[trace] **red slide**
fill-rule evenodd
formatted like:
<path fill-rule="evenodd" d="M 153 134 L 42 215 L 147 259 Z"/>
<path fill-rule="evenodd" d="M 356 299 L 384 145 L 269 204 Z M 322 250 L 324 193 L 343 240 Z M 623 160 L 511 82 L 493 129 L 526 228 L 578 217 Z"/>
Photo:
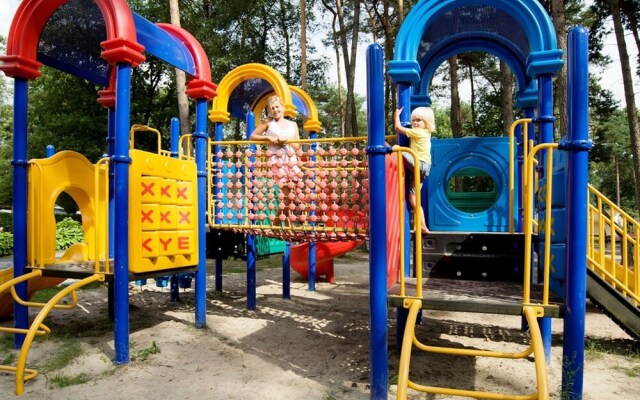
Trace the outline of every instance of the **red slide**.
<path fill-rule="evenodd" d="M 399 212 L 398 191 L 399 187 L 398 178 L 398 166 L 396 153 L 392 153 L 385 156 L 386 186 L 386 223 L 387 233 L 386 237 L 387 251 L 387 288 L 391 287 L 398 282 L 398 271 L 400 251 L 399 234 Z"/>
<path fill-rule="evenodd" d="M 385 159 L 387 200 L 386 204 L 387 218 L 387 288 L 397 283 L 398 275 L 399 251 L 399 226 L 398 203 L 398 185 L 397 160 L 395 155 L 387 155 Z M 333 258 L 352 250 L 361 245 L 363 241 L 343 241 L 339 242 L 316 242 L 316 277 L 325 276 L 328 282 L 335 283 Z M 309 266 L 309 242 L 291 246 L 290 261 L 291 267 L 308 280 Z"/>

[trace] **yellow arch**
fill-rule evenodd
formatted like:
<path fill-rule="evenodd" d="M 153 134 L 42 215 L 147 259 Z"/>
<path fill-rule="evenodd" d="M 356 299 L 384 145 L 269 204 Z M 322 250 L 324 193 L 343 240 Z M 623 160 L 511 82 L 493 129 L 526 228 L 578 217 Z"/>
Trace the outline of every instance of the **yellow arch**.
<path fill-rule="evenodd" d="M 289 90 L 299 96 L 306 105 L 310 113 L 310 116 L 306 118 L 303 124 L 304 130 L 307 132 L 320 132 L 322 125 L 320 121 L 319 121 L 317 108 L 314 102 L 306 92 L 295 86 L 289 85 Z M 275 93 L 272 91 L 268 91 L 260 96 L 254 103 L 252 110 L 255 116 L 259 115 L 264 108 L 266 108 L 268 97 Z"/>
<path fill-rule="evenodd" d="M 71 196 L 80 209 L 85 242 L 88 246 L 89 259 L 96 261 L 96 245 L 100 259 L 106 258 L 106 240 L 97 240 L 98 237 L 106 238 L 108 230 L 106 210 L 108 203 L 106 190 L 103 184 L 108 177 L 104 168 L 97 171 L 97 167 L 86 159 L 82 154 L 69 151 L 61 151 L 51 157 L 43 159 L 34 159 L 29 161 L 28 231 L 29 251 L 28 261 L 30 265 L 37 265 L 50 264 L 56 262 L 56 223 L 54 213 L 54 206 L 59 195 L 64 191 Z M 96 179 L 96 171 L 100 175 L 97 183 Z"/>
<path fill-rule="evenodd" d="M 232 93 L 238 85 L 247 80 L 257 78 L 266 80 L 273 88 L 275 93 L 283 100 L 285 109 L 284 114 L 288 117 L 294 117 L 296 113 L 296 109 L 293 103 L 291 93 L 289 87 L 283 77 L 274 69 L 263 64 L 251 63 L 239 66 L 227 74 L 219 83 L 217 89 L 218 95 L 214 98 L 212 110 L 209 113 L 209 120 L 215 123 L 227 123 L 230 119 L 228 109 L 228 105 L 229 99 Z"/>

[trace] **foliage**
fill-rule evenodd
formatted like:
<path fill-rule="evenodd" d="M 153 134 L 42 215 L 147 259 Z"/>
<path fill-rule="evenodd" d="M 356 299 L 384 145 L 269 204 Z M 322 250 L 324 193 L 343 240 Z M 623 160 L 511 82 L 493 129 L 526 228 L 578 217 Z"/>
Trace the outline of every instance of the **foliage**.
<path fill-rule="evenodd" d="M 56 224 L 56 251 L 65 250 L 74 244 L 82 242 L 84 239 L 84 233 L 81 224 L 71 218 L 66 218 Z"/>
<path fill-rule="evenodd" d="M 160 349 L 157 345 L 155 341 L 153 341 L 151 345 L 149 347 L 133 352 L 131 359 L 133 361 L 144 361 L 148 359 L 151 355 L 161 353 Z"/>
<path fill-rule="evenodd" d="M 57 375 L 49 379 L 49 383 L 51 388 L 61 388 L 69 386 L 85 384 L 89 381 L 89 377 L 86 373 L 81 373 L 81 374 L 74 376 L 61 375 Z"/>
<path fill-rule="evenodd" d="M 0 256 L 5 256 L 12 255 L 13 253 L 13 234 L 9 232 L 5 232 L 3 231 L 1 232 L 0 233 Z"/>
<path fill-rule="evenodd" d="M 38 366 L 38 369 L 45 373 L 59 370 L 69 365 L 72 361 L 80 356 L 84 353 L 80 342 L 76 340 L 72 340 L 68 341 L 65 341 L 57 348 L 55 352 Z"/>
<path fill-rule="evenodd" d="M 319 118 L 322 124 L 323 131 L 319 137 L 342 137 L 342 129 L 340 126 L 340 112 L 341 112 L 338 94 L 338 87 L 333 85 L 328 85 L 321 91 L 319 91 L 315 102 L 318 109 Z M 355 94 L 356 107 L 358 111 L 356 118 L 358 119 L 358 125 L 361 130 L 358 135 L 366 136 L 367 123 L 366 119 L 367 117 L 364 107 L 365 98 L 359 95 Z M 343 103 L 345 100 L 344 88 L 343 90 Z"/>

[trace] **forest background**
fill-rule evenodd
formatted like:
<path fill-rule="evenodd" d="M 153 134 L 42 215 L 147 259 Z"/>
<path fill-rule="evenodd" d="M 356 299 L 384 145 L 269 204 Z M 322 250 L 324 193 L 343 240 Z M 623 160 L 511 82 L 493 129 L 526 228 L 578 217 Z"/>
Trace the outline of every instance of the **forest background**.
<path fill-rule="evenodd" d="M 358 136 L 366 134 L 365 98 L 356 92 L 356 81 L 366 79 L 357 73 L 358 51 L 375 41 L 383 47 L 386 61 L 392 59 L 396 35 L 404 17 L 418 1 L 412 0 L 243 0 L 231 2 L 219 0 L 127 0 L 133 10 L 153 22 L 171 21 L 190 31 L 202 44 L 210 60 L 214 83 L 238 66 L 254 62 L 266 64 L 278 70 L 288 82 L 305 90 L 317 105 L 323 128 L 320 137 Z M 634 46 L 640 51 L 640 0 L 552 0 L 541 2 L 551 15 L 557 34 L 559 47 L 565 50 L 567 30 L 579 24 L 590 31 L 590 133 L 593 145 L 590 155 L 590 183 L 637 219 L 640 206 L 640 130 L 633 83 L 640 79 L 640 70 L 633 70 L 628 50 Z M 504 136 L 512 122 L 522 116 L 514 107 L 515 79 L 505 64 L 492 55 L 471 52 L 456 55 L 439 67 L 431 95 L 436 115 L 437 137 Z M 71 149 L 83 153 L 94 163 L 106 150 L 107 112 L 96 102 L 99 86 L 43 66 L 43 76 L 30 83 L 29 102 L 29 158 L 43 158 L 47 144 L 58 150 Z M 131 94 L 131 123 L 150 125 L 160 130 L 168 143 L 170 118 L 180 115 L 184 123 L 194 116 L 176 93 L 184 82 L 172 67 L 152 57 L 147 57 L 147 61 L 134 71 Z M 0 80 L 0 209 L 12 208 L 12 100 L 11 79 Z M 555 140 L 566 135 L 566 83 L 563 70 L 555 80 L 554 100 L 556 111 Z M 624 100 L 617 101 L 610 87 L 602 87 L 601 76 L 606 73 L 620 75 L 624 88 Z M 615 34 L 621 68 L 612 69 L 612 58 L 604 52 L 604 38 Z M 244 121 L 235 120 L 226 127 L 225 139 L 241 139 L 245 130 Z M 395 87 L 387 79 L 385 101 L 388 122 L 395 107 Z M 61 195 L 58 203 L 71 213 L 75 212 L 75 203 Z M 5 52 L 6 38 L 0 36 L 0 54 Z M 471 92 L 468 101 L 461 98 L 460 89 Z M 189 125 L 183 123 L 183 133 L 189 133 Z M 330 81 L 329 76 L 337 76 L 337 82 Z"/>

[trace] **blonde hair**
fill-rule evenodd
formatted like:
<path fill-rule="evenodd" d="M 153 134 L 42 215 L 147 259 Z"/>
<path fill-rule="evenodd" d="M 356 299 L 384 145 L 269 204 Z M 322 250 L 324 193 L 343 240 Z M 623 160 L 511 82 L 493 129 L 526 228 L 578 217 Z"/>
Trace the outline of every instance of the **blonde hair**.
<path fill-rule="evenodd" d="M 271 95 L 267 100 L 267 108 L 270 109 L 270 108 L 273 104 L 277 102 L 284 106 L 284 104 L 282 100 L 279 96 L 275 95 Z"/>
<path fill-rule="evenodd" d="M 430 107 L 416 107 L 411 113 L 411 117 L 421 119 L 425 123 L 425 127 L 428 131 L 432 132 L 436 129 L 434 113 Z"/>

